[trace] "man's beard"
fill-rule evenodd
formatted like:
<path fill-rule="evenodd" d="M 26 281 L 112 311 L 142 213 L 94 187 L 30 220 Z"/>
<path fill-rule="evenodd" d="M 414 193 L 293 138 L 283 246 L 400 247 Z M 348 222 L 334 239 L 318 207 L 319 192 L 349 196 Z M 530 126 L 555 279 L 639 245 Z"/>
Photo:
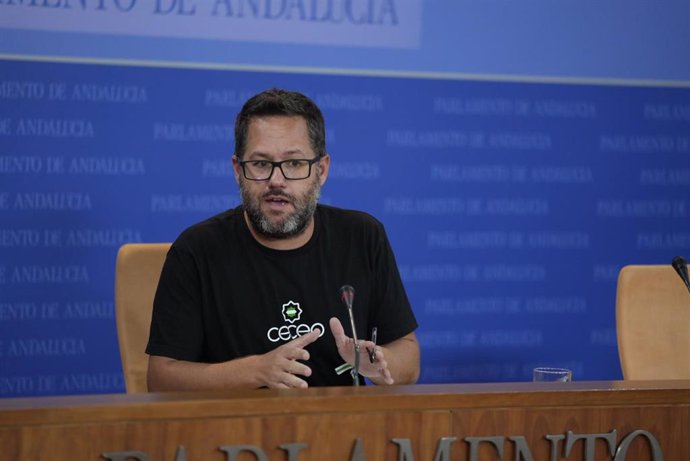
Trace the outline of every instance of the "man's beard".
<path fill-rule="evenodd" d="M 320 195 L 321 184 L 317 175 L 313 184 L 300 198 L 288 194 L 279 189 L 267 192 L 258 197 L 252 197 L 246 185 L 246 180 L 241 177 L 239 186 L 244 205 L 244 209 L 255 232 L 268 239 L 282 239 L 291 237 L 301 234 L 307 227 L 315 211 Z M 261 204 L 265 196 L 282 196 L 292 204 L 295 210 L 286 217 L 276 222 L 271 221 L 261 210 Z"/>

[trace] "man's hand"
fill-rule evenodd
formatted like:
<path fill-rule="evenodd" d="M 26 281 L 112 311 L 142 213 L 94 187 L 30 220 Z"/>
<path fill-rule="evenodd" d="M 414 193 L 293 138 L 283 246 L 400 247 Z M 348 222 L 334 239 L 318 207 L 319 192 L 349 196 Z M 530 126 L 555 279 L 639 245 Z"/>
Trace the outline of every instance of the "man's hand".
<path fill-rule="evenodd" d="M 306 361 L 310 357 L 309 352 L 303 348 L 315 341 L 321 333 L 317 328 L 308 334 L 299 337 L 267 353 L 257 357 L 257 372 L 261 385 L 271 388 L 304 388 L 308 387 L 307 382 L 297 376 L 307 377 L 311 375 L 311 369 L 305 364 L 298 362 L 298 360 Z"/>
<path fill-rule="evenodd" d="M 359 340 L 360 354 L 360 366 L 359 373 L 363 376 L 370 378 L 373 380 L 382 381 L 386 384 L 393 384 L 394 382 L 386 360 L 384 354 L 384 350 L 380 347 L 376 346 L 373 342 L 364 340 Z M 338 351 L 342 359 L 349 364 L 354 366 L 354 340 L 345 334 L 342 324 L 337 318 L 333 317 L 329 322 L 330 328 L 335 340 Z M 369 353 L 367 349 L 375 351 L 374 362 L 370 362 Z"/>

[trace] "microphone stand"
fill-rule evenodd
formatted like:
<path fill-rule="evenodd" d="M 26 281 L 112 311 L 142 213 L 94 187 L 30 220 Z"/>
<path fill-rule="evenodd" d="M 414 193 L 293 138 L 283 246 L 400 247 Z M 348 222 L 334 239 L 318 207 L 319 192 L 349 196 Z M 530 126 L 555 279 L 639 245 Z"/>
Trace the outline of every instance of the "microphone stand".
<path fill-rule="evenodd" d="M 348 311 L 351 328 L 354 342 L 354 351 L 355 355 L 354 360 L 354 366 L 351 371 L 351 375 L 353 379 L 353 386 L 358 387 L 360 384 L 359 379 L 360 357 L 360 346 L 358 341 L 352 309 L 352 307 L 348 305 Z"/>

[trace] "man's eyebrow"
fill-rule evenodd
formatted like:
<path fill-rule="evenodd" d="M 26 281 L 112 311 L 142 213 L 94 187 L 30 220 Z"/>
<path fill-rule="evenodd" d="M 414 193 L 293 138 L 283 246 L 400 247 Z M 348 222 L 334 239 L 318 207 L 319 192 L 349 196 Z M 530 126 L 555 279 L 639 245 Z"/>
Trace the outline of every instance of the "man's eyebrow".
<path fill-rule="evenodd" d="M 269 158 L 269 155 L 265 153 L 258 151 L 254 151 L 256 152 L 252 152 L 248 153 L 246 157 L 249 158 L 258 158 L 256 157 L 263 159 Z"/>
<path fill-rule="evenodd" d="M 248 153 L 247 158 L 249 158 L 271 160 L 271 155 L 267 153 L 259 151 Z M 283 155 L 293 156 L 296 155 L 305 155 L 301 149 L 294 149 L 283 152 Z"/>

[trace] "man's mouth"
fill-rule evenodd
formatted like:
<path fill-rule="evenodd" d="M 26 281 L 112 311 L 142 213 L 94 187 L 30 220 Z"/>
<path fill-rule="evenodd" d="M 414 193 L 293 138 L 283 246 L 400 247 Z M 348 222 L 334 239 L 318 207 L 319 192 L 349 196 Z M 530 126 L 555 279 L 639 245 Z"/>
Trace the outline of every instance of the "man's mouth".
<path fill-rule="evenodd" d="M 280 195 L 270 195 L 264 197 L 264 201 L 271 207 L 277 207 L 281 208 L 291 204 L 291 200 L 287 197 Z"/>

